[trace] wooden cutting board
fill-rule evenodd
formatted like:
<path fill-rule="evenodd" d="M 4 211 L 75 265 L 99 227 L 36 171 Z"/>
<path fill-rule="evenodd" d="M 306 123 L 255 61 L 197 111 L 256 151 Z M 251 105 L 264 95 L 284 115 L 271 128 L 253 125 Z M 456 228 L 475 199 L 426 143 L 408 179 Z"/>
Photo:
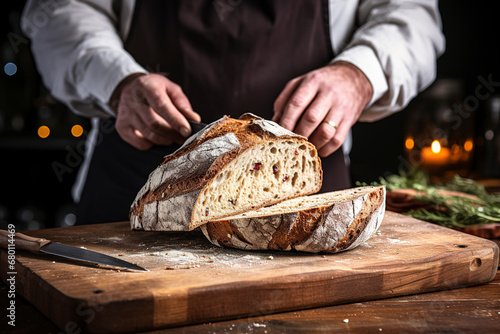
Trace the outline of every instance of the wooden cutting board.
<path fill-rule="evenodd" d="M 199 232 L 132 232 L 126 222 L 32 231 L 28 234 L 112 255 L 148 268 L 150 272 L 129 272 L 51 256 L 21 251 L 16 252 L 16 290 L 63 330 L 67 332 L 134 332 L 173 326 L 268 314 L 272 313 L 457 288 L 485 283 L 493 279 L 497 269 L 499 252 L 496 244 L 487 240 L 417 220 L 398 214 L 387 212 L 379 232 L 364 245 L 347 252 L 329 255 L 321 255 L 292 252 L 250 252 L 218 248 L 211 245 Z M 2 268 L 6 268 L 7 254 L 3 249 L 1 255 Z M 1 270 L 2 280 L 6 281 L 6 270 Z"/>

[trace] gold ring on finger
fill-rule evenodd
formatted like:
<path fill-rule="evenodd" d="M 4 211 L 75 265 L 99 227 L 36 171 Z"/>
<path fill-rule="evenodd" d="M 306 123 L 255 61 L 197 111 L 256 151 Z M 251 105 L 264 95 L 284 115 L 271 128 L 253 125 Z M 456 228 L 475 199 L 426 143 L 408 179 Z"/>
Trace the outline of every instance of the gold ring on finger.
<path fill-rule="evenodd" d="M 326 120 L 323 122 L 331 126 L 336 130 L 338 129 L 338 126 L 334 121 L 330 120 L 326 121 Z"/>

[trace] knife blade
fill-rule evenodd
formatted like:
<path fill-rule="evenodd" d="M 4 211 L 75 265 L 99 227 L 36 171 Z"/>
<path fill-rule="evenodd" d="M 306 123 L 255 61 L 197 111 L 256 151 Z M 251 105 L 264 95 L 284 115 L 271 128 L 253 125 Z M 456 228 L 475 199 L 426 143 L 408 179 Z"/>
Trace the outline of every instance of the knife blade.
<path fill-rule="evenodd" d="M 19 232 L 14 233 L 14 239 L 12 239 L 12 234 L 5 230 L 0 230 L 0 247 L 7 249 L 9 248 L 9 243 L 14 245 L 16 249 L 26 250 L 54 255 L 72 259 L 111 266 L 143 271 L 150 271 L 139 266 L 117 258 L 90 250 L 63 244 L 40 238 L 31 237 Z"/>
<path fill-rule="evenodd" d="M 193 120 L 188 119 L 188 121 L 190 125 L 192 130 L 192 134 L 194 134 L 200 131 L 207 126 L 207 124 L 202 122 L 197 122 Z"/>

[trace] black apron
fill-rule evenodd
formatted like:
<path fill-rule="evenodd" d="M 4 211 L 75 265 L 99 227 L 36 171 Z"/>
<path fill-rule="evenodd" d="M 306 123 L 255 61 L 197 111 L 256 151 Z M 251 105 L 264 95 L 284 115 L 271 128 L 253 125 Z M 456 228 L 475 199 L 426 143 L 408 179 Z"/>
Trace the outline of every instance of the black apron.
<path fill-rule="evenodd" d="M 327 0 L 279 1 L 209 0 L 139 1 L 136 5 L 130 33 L 124 47 L 137 62 L 151 72 L 164 72 L 169 79 L 179 84 L 190 101 L 194 110 L 200 114 L 204 122 L 210 123 L 226 114 L 236 118 L 248 111 L 267 119 L 272 119 L 274 101 L 289 80 L 325 65 L 333 58 L 329 35 L 328 12 Z M 114 130 L 102 132 L 102 140 L 95 148 L 80 202 L 77 208 L 78 224 L 84 224 L 127 220 L 130 206 L 140 188 L 144 185 L 150 172 L 156 168 L 164 156 L 176 150 L 179 146 L 155 147 L 147 151 L 139 151 L 123 141 Z M 324 172 L 323 192 L 351 187 L 349 175 L 341 149 L 330 156 L 321 160 Z"/>

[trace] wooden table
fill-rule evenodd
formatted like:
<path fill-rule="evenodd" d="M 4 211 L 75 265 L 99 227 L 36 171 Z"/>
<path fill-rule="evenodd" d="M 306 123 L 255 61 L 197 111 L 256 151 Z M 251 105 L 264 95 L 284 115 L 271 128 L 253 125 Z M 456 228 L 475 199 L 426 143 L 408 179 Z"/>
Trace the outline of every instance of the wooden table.
<path fill-rule="evenodd" d="M 500 270 L 493 281 L 485 285 L 460 289 L 402 297 L 328 307 L 270 315 L 264 315 L 250 318 L 169 329 L 157 331 L 151 333 L 297 333 L 334 333 L 338 332 L 367 333 L 436 333 L 440 332 L 455 333 L 497 333 L 500 326 Z M 30 304 L 20 297 L 16 297 L 16 328 L 7 327 L 5 317 L 1 318 L 0 333 L 60 333 L 61 331 Z M 2 282 L 0 286 L 1 303 L 0 307 L 5 313 L 7 288 Z"/>

